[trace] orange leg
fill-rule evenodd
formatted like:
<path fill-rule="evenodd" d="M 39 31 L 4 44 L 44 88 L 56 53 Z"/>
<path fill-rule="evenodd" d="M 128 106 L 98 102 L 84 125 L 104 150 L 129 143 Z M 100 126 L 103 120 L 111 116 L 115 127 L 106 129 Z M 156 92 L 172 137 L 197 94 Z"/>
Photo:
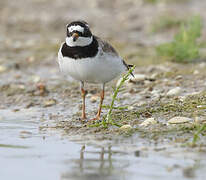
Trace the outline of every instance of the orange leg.
<path fill-rule="evenodd" d="M 99 120 L 100 118 L 102 107 L 103 102 L 104 98 L 104 85 L 105 87 L 104 83 L 102 86 L 102 90 L 100 94 L 100 102 L 98 110 L 96 117 L 97 118 L 90 119 L 93 120 Z"/>
<path fill-rule="evenodd" d="M 82 104 L 82 119 L 86 119 L 85 107 L 85 103 L 86 91 L 84 89 L 84 84 L 85 83 L 81 82 L 81 91 L 82 101 L 83 99 Z"/>
<path fill-rule="evenodd" d="M 103 102 L 104 98 L 104 89 L 103 89 L 100 94 L 100 101 L 99 108 L 97 113 L 96 118 L 97 119 L 99 120 L 100 118 L 102 107 Z"/>

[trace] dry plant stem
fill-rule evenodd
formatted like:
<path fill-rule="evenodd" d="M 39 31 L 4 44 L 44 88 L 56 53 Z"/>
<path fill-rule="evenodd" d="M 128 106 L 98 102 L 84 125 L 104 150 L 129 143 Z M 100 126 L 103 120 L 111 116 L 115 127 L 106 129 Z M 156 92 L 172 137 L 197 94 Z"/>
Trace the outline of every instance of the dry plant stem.
<path fill-rule="evenodd" d="M 80 84 L 81 89 L 82 103 L 82 119 L 86 119 L 85 107 L 85 103 L 86 91 L 84 89 L 84 82 L 81 82 L 81 86 Z"/>
<path fill-rule="evenodd" d="M 109 122 L 111 125 L 112 121 L 111 123 L 111 117 L 112 111 L 114 108 L 114 103 L 118 94 L 118 93 L 120 90 L 125 81 L 126 81 L 135 68 L 135 66 L 133 66 L 126 75 L 124 75 L 121 81 L 114 91 L 114 93 L 112 99 L 112 100 L 109 111 L 108 112 L 106 117 L 106 121 L 109 125 Z"/>

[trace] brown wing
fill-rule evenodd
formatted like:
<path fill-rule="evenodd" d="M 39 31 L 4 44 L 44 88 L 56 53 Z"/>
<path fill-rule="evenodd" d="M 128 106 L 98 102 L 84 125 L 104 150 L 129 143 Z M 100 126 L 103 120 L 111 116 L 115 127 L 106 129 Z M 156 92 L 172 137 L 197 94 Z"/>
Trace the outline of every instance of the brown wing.
<path fill-rule="evenodd" d="M 110 44 L 105 41 L 104 41 L 99 38 L 95 36 L 96 40 L 97 39 L 99 46 L 101 46 L 102 50 L 104 51 L 102 52 L 113 54 L 111 55 L 115 56 L 119 57 L 118 53 L 116 51 Z M 125 66 L 128 71 L 132 66 L 133 68 L 133 65 L 131 65 L 126 64 L 126 62 L 121 58 L 122 60 L 123 65 Z M 130 74 L 134 77 L 133 73 Z"/>
<path fill-rule="evenodd" d="M 103 52 L 108 53 L 110 53 L 114 55 L 115 56 L 119 56 L 115 49 L 108 43 L 105 41 L 96 36 L 95 35 L 96 40 L 97 40 L 99 45 L 103 51 Z"/>

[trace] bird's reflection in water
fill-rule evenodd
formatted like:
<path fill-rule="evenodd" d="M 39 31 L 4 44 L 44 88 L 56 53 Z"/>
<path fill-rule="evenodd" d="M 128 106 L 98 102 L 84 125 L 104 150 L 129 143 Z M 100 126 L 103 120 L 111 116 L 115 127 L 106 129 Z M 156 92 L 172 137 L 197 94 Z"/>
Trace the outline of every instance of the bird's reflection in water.
<path fill-rule="evenodd" d="M 83 163 L 84 157 L 85 145 L 83 145 L 80 151 L 80 159 L 79 163 L 80 171 L 83 172 Z"/>
<path fill-rule="evenodd" d="M 101 147 L 90 150 L 92 148 L 90 147 L 87 149 L 85 145 L 83 145 L 80 151 L 80 155 L 79 159 L 73 159 L 65 162 L 70 165 L 72 164 L 72 168 L 71 166 L 68 171 L 67 171 L 61 175 L 61 180 L 76 179 L 89 179 L 87 180 L 96 179 L 110 179 L 114 180 L 119 179 L 120 174 L 124 173 L 124 172 L 123 168 L 127 166 L 128 162 L 123 162 L 119 161 L 117 162 L 114 158 L 113 160 L 112 155 L 118 153 L 113 151 L 111 146 L 105 147 Z M 117 168 L 113 167 L 113 163 L 117 163 L 118 164 Z M 120 166 L 119 164 L 120 163 L 124 166 Z"/>

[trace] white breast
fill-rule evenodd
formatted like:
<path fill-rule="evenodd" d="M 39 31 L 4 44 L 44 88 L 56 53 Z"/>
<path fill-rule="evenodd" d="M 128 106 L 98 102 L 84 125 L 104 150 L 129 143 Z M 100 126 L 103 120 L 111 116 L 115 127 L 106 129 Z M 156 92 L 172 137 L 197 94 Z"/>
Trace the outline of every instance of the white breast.
<path fill-rule="evenodd" d="M 61 51 L 61 47 L 58 54 L 58 61 L 60 68 L 60 69 L 64 75 L 67 75 L 72 77 L 73 79 L 90 83 L 105 83 L 110 81 L 121 74 L 121 73 L 125 71 L 125 67 L 120 57 L 110 55 L 105 53 L 99 52 L 95 57 L 91 58 L 74 59 L 66 57 L 63 57 Z"/>

